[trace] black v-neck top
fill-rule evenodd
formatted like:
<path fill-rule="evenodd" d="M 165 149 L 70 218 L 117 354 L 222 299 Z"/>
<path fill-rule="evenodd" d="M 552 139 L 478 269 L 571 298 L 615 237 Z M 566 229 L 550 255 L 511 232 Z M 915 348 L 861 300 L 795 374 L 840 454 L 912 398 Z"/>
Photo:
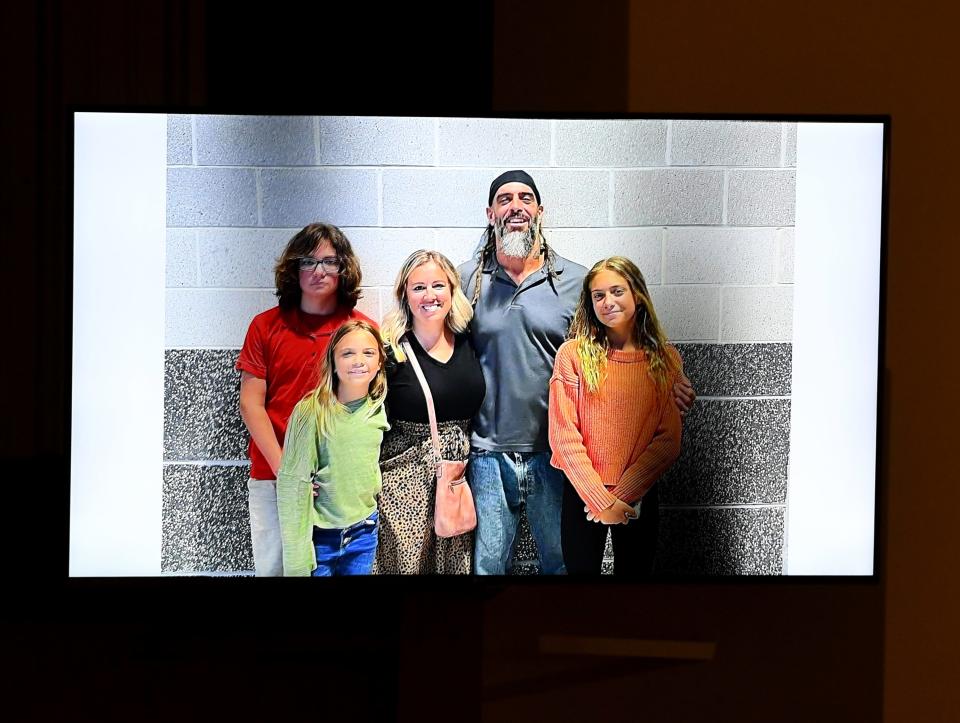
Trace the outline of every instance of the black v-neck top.
<path fill-rule="evenodd" d="M 430 387 L 434 402 L 438 422 L 472 419 L 482 403 L 486 390 L 484 377 L 467 334 L 455 335 L 453 354 L 447 362 L 441 362 L 433 358 L 424 350 L 414 334 L 409 333 L 405 336 L 410 342 Z M 412 366 L 407 362 L 398 364 L 388 350 L 388 360 L 386 369 L 388 389 L 386 401 L 388 418 L 414 422 L 428 423 L 429 419 L 423 392 Z"/>

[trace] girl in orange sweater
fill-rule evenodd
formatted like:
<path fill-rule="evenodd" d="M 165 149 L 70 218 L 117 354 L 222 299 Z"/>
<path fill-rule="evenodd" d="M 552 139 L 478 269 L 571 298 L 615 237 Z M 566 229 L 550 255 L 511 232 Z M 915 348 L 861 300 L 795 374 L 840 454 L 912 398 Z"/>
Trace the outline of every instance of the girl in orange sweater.
<path fill-rule="evenodd" d="M 571 574 L 599 574 L 608 525 L 613 525 L 614 574 L 641 576 L 651 572 L 658 526 L 657 480 L 680 454 L 681 418 L 670 392 L 682 368 L 678 352 L 670 346 L 656 316 L 643 276 L 635 264 L 625 257 L 614 256 L 596 263 L 586 276 L 568 339 L 558 350 L 549 393 L 549 438 L 552 451 L 551 465 L 563 471 L 571 484 L 565 485 L 561 521 L 561 543 L 567 571 Z"/>

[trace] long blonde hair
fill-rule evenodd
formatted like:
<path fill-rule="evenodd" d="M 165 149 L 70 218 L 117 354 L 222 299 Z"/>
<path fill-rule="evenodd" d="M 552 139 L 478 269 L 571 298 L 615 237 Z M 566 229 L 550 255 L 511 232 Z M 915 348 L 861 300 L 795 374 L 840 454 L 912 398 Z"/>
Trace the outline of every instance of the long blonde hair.
<path fill-rule="evenodd" d="M 335 416 L 343 413 L 344 407 L 338 400 L 336 395 L 339 384 L 335 370 L 335 347 L 349 333 L 360 330 L 369 332 L 376 341 L 380 366 L 368 389 L 368 403 L 366 413 L 368 417 L 376 413 L 386 397 L 385 351 L 382 340 L 375 327 L 365 320 L 353 319 L 347 321 L 336 330 L 332 337 L 321 362 L 318 386 L 307 394 L 300 403 L 306 406 L 306 411 L 315 415 L 318 433 L 328 438 Z"/>
<path fill-rule="evenodd" d="M 596 392 L 605 376 L 609 343 L 606 326 L 600 322 L 595 313 L 591 297 L 590 286 L 595 277 L 603 270 L 613 271 L 625 279 L 633 295 L 636 307 L 632 332 L 633 339 L 647 354 L 649 375 L 662 394 L 666 390 L 669 382 L 680 368 L 677 353 L 669 348 L 667 337 L 657 318 L 643 275 L 635 264 L 626 257 L 614 256 L 596 263 L 585 276 L 580 297 L 567 337 L 578 340 L 577 351 L 589 392 Z"/>
<path fill-rule="evenodd" d="M 451 292 L 451 308 L 445 319 L 445 325 L 455 334 L 465 332 L 473 315 L 473 308 L 463 292 L 459 273 L 447 257 L 437 251 L 417 250 L 406 259 L 396 279 L 394 290 L 396 305 L 385 317 L 382 325 L 384 342 L 389 347 L 397 362 L 403 362 L 407 359 L 400 345 L 402 337 L 413 327 L 413 315 L 407 300 L 406 288 L 409 278 L 415 269 L 429 262 L 435 262 L 447 276 Z"/>

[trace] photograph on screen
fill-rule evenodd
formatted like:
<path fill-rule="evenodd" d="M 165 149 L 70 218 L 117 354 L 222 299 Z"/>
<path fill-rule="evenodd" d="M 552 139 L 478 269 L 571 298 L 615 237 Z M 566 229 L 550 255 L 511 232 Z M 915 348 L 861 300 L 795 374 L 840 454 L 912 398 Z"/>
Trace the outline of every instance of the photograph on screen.
<path fill-rule="evenodd" d="M 82 257 L 110 234 L 84 242 L 83 193 L 98 194 L 82 174 L 98 153 L 85 151 L 82 136 L 104 116 L 114 123 L 144 115 L 78 114 L 75 162 L 74 428 L 72 456 L 71 575 L 253 576 L 251 496 L 261 493 L 251 480 L 250 435 L 240 411 L 241 372 L 249 374 L 270 350 L 249 361 L 251 321 L 272 314 L 255 343 L 304 317 L 278 307 L 276 266 L 289 242 L 313 223 L 333 225 L 350 242 L 362 275 L 355 310 L 382 327 L 396 307 L 395 283 L 405 261 L 417 250 L 436 250 L 462 271 L 474 268 L 497 219 L 494 179 L 536 191 L 529 203 L 556 277 L 536 269 L 520 290 L 539 280 L 553 297 L 518 296 L 512 317 L 477 319 L 472 354 L 485 357 L 485 399 L 472 447 L 488 457 L 491 446 L 509 450 L 509 515 L 487 492 L 474 494 L 481 524 L 496 515 L 509 545 L 502 567 L 506 575 L 534 575 L 559 571 L 560 501 L 525 500 L 528 484 L 568 485 L 548 444 L 548 389 L 534 357 L 558 353 L 529 328 L 528 350 L 511 346 L 516 325 L 544 323 L 555 302 L 566 325 L 577 309 L 584 273 L 602 259 L 623 259 L 592 278 L 621 283 L 634 266 L 640 273 L 657 322 L 646 322 L 652 339 L 669 340 L 697 397 L 686 411 L 656 409 L 662 422 L 632 422 L 647 407 L 631 398 L 621 402 L 624 417 L 596 418 L 587 435 L 616 437 L 646 426 L 646 445 L 676 419 L 678 448 L 642 492 L 656 491 L 644 527 L 655 578 L 873 574 L 877 355 L 883 124 L 807 123 L 795 120 L 619 119 L 157 115 L 140 142 L 153 145 L 148 165 L 164 196 L 136 221 L 152 227 L 136 241 L 150 247 L 156 267 L 128 281 L 154 302 L 137 350 L 148 362 L 138 383 L 154 390 L 141 407 L 145 454 L 137 456 L 142 498 L 115 500 L 110 514 L 90 512 L 111 483 L 101 480 L 104 440 L 83 434 L 99 416 L 117 419 L 103 399 L 77 399 L 77 369 L 110 352 L 86 327 L 90 319 L 130 310 L 83 308 L 84 289 L 106 279 L 110 260 L 85 267 Z M 442 540 L 428 534 L 431 553 L 457 560 L 434 572 L 472 572 L 479 551 L 471 534 Z M 408 503 L 394 493 L 380 544 L 403 545 L 423 531 L 395 508 Z M 429 450 L 429 425 L 392 421 L 384 441 L 396 453 L 417 444 Z M 593 523 L 604 537 L 600 575 L 614 574 L 613 533 L 616 526 Z M 401 489 L 415 473 L 404 466 L 384 468 L 384 484 Z M 582 379 L 568 404 L 586 425 Z M 539 389 L 523 410 L 502 392 L 523 396 L 532 382 Z M 134 514 L 153 521 L 137 533 L 118 521 Z M 122 562 L 125 538 L 136 538 L 141 551 Z M 607 361 L 602 379 L 614 379 L 626 365 Z M 468 301 L 474 301 L 475 277 L 461 279 Z M 836 202 L 835 192 L 863 200 L 864 207 Z M 487 458 L 469 465 L 467 474 L 483 474 Z M 129 227 L 117 232 L 121 243 L 131 244 Z M 110 130 L 102 142 L 120 143 Z"/>

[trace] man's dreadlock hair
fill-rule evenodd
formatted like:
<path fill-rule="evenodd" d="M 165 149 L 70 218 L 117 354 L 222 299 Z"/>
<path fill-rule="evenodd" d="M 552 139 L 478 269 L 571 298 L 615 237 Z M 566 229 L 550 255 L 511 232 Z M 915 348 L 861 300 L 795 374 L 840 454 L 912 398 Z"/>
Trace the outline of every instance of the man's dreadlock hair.
<path fill-rule="evenodd" d="M 472 278 L 465 286 L 472 282 L 474 286 L 470 304 L 474 307 L 479 302 L 483 268 L 490 259 L 495 257 L 496 251 L 496 232 L 493 225 L 489 224 L 483 233 L 476 255 L 477 265 Z M 555 257 L 553 250 L 549 247 L 538 223 L 535 230 L 535 239 L 539 241 L 540 254 L 544 257 L 544 263 L 549 281 L 553 286 Z"/>

